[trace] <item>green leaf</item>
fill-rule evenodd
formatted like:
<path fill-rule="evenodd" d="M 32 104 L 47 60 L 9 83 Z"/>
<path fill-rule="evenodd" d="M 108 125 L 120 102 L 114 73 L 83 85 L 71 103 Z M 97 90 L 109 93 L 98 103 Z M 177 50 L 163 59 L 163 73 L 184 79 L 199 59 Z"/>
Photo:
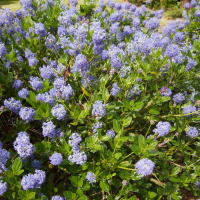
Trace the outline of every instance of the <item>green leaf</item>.
<path fill-rule="evenodd" d="M 14 173 L 19 172 L 21 170 L 22 166 L 22 162 L 20 158 L 19 157 L 15 159 L 12 165 L 12 169 Z"/>
<path fill-rule="evenodd" d="M 31 192 L 28 194 L 28 198 L 31 199 L 35 199 L 35 192 Z"/>
<path fill-rule="evenodd" d="M 129 126 L 132 120 L 132 117 L 128 117 L 124 119 L 124 125 L 125 127 Z"/>
<path fill-rule="evenodd" d="M 176 166 L 178 167 L 176 167 L 172 169 L 172 173 L 173 175 L 177 175 L 180 171 L 180 167 Z"/>
<path fill-rule="evenodd" d="M 63 193 L 66 199 L 70 199 L 75 200 L 76 198 L 76 193 L 74 193 L 70 191 L 66 191 Z"/>
<path fill-rule="evenodd" d="M 160 99 L 161 102 L 165 102 L 170 100 L 171 98 L 170 97 L 162 96 Z"/>
<path fill-rule="evenodd" d="M 153 198 L 157 196 L 157 193 L 153 192 L 149 192 L 148 194 L 150 198 Z"/>
<path fill-rule="evenodd" d="M 102 94 L 102 98 L 104 101 L 104 103 L 106 103 L 110 96 L 109 92 L 107 88 L 104 88 Z"/>
<path fill-rule="evenodd" d="M 24 199 L 22 200 L 26 199 L 27 200 L 27 198 L 26 191 L 20 190 L 19 189 L 18 193 L 20 197 L 20 199 Z"/>
<path fill-rule="evenodd" d="M 16 172 L 16 175 L 21 175 L 24 171 L 24 169 L 19 170 L 21 171 Z"/>
<path fill-rule="evenodd" d="M 155 114 L 156 115 L 161 113 L 157 110 L 155 109 L 154 109 L 150 109 L 149 112 L 151 114 Z"/>
<path fill-rule="evenodd" d="M 9 72 L 7 76 L 7 83 L 12 81 L 13 79 L 13 73 L 11 72 Z"/>
<path fill-rule="evenodd" d="M 119 123 L 115 118 L 113 121 L 113 127 L 115 131 L 115 132 L 119 133 L 121 129 L 121 127 Z"/>
<path fill-rule="evenodd" d="M 139 111 L 143 108 L 144 104 L 141 100 L 140 102 L 135 103 L 132 108 L 133 111 Z"/>
<path fill-rule="evenodd" d="M 110 135 L 105 135 L 101 137 L 101 141 L 108 141 L 110 139 Z"/>
<path fill-rule="evenodd" d="M 83 195 L 79 197 L 79 200 L 88 200 L 87 196 Z"/>
<path fill-rule="evenodd" d="M 146 145 L 146 140 L 144 136 L 143 135 L 139 135 L 138 140 L 138 144 L 139 146 L 142 150 L 145 149 L 147 144 Z"/>
<path fill-rule="evenodd" d="M 101 181 L 100 184 L 100 188 L 104 191 L 109 192 L 109 186 L 105 181 Z"/>
<path fill-rule="evenodd" d="M 69 58 L 69 54 L 68 53 L 64 53 L 59 59 L 59 63 L 61 63 L 68 62 Z"/>
<path fill-rule="evenodd" d="M 118 160 L 122 155 L 121 153 L 116 153 L 114 157 Z"/>

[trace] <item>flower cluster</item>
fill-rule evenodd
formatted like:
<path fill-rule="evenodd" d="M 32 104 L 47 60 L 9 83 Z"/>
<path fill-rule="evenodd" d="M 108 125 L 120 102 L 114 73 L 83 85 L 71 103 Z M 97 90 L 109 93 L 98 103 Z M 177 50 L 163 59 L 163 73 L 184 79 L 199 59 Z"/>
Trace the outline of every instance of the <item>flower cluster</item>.
<path fill-rule="evenodd" d="M 150 160 L 146 158 L 142 159 L 136 163 L 135 168 L 137 173 L 142 175 L 144 176 L 151 175 L 153 172 L 155 166 L 154 162 L 153 162 Z"/>
<path fill-rule="evenodd" d="M 59 153 L 56 153 L 52 154 L 49 158 L 51 164 L 54 165 L 60 165 L 62 163 L 63 159 L 62 155 Z"/>
<path fill-rule="evenodd" d="M 160 121 L 156 126 L 156 128 L 152 131 L 155 132 L 157 135 L 158 133 L 158 136 L 162 137 L 168 134 L 171 128 L 171 126 L 169 122 L 164 122 Z"/>

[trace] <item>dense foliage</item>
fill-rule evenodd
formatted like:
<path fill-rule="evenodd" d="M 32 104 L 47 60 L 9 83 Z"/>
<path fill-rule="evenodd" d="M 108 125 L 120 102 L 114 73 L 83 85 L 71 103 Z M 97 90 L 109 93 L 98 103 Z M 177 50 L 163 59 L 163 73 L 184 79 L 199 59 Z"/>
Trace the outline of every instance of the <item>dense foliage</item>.
<path fill-rule="evenodd" d="M 123 200 L 150 199 L 182 199 L 183 190 L 199 198 L 200 176 L 200 110 L 200 72 L 199 68 L 200 60 L 199 52 L 200 48 L 199 30 L 200 22 L 200 7 L 195 0 L 185 5 L 185 9 L 183 13 L 184 21 L 177 20 L 171 22 L 158 33 L 159 20 L 162 16 L 163 10 L 155 12 L 146 9 L 144 4 L 140 9 L 134 5 L 115 3 L 111 0 L 95 2 L 85 0 L 79 8 L 76 0 L 69 0 L 71 5 L 65 6 L 58 0 L 20 0 L 23 9 L 16 11 L 14 15 L 9 9 L 4 8 L 0 10 L 0 112 L 1 116 L 0 171 L 0 195 L 10 200 L 23 199 L 50 199 L 54 200 L 75 199 L 83 200 L 92 199 L 119 199 Z"/>

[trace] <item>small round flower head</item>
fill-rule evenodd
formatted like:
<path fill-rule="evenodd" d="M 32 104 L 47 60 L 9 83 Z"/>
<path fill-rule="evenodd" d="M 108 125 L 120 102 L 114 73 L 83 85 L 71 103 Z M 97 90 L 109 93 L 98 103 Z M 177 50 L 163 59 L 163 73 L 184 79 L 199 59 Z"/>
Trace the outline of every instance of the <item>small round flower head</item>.
<path fill-rule="evenodd" d="M 184 114 L 189 117 L 190 115 L 189 114 L 197 111 L 197 108 L 196 107 L 192 105 L 190 105 L 186 106 L 183 110 Z M 191 114 L 194 115 L 196 114 Z"/>
<path fill-rule="evenodd" d="M 76 0 L 69 0 L 69 2 L 72 6 L 76 6 L 78 3 L 78 1 Z"/>
<path fill-rule="evenodd" d="M 22 87 L 22 81 L 20 80 L 15 80 L 14 84 L 13 85 L 14 88 L 18 90 L 19 89 Z"/>
<path fill-rule="evenodd" d="M 62 104 L 58 104 L 52 108 L 51 111 L 52 115 L 58 119 L 59 120 L 63 120 L 66 115 L 66 111 L 64 106 Z"/>
<path fill-rule="evenodd" d="M 47 137 L 54 138 L 56 134 L 56 127 L 53 123 L 52 121 L 47 121 L 49 122 L 44 122 L 42 125 L 43 132 L 42 130 L 42 132 L 44 137 Z"/>
<path fill-rule="evenodd" d="M 115 137 L 115 133 L 114 130 L 107 130 L 106 133 L 106 135 L 110 135 L 110 139 L 113 139 Z"/>
<path fill-rule="evenodd" d="M 51 69 L 50 65 L 46 65 L 48 66 L 44 66 L 41 68 L 39 68 L 40 72 L 40 76 L 45 80 L 47 79 L 51 80 L 52 77 L 54 72 L 52 68 Z"/>
<path fill-rule="evenodd" d="M 21 119 L 29 122 L 30 121 L 34 119 L 35 114 L 35 110 L 31 108 L 26 107 L 22 107 L 19 112 L 19 115 Z"/>
<path fill-rule="evenodd" d="M 132 30 L 129 25 L 125 25 L 127 26 L 124 26 L 124 32 L 123 30 L 124 35 L 128 36 L 132 34 L 133 31 Z"/>
<path fill-rule="evenodd" d="M 43 89 L 43 85 L 41 79 L 40 81 L 39 77 L 36 77 L 30 76 L 29 80 L 30 78 L 30 84 L 34 90 L 39 91 L 41 89 Z"/>
<path fill-rule="evenodd" d="M 137 7 L 133 4 L 132 4 L 130 8 L 131 11 L 134 12 L 135 12 L 135 11 Z"/>
<path fill-rule="evenodd" d="M 40 169 L 41 166 L 41 162 L 38 160 L 33 160 L 32 163 L 32 167 L 35 169 Z"/>
<path fill-rule="evenodd" d="M 75 151 L 74 150 L 73 154 L 68 157 L 68 160 L 72 162 L 72 163 L 76 163 L 77 165 L 81 165 L 85 163 L 87 159 L 87 157 L 85 153 L 86 152 L 81 151 L 83 152 Z"/>
<path fill-rule="evenodd" d="M 20 98 L 24 98 L 29 96 L 29 92 L 26 88 L 22 88 L 18 93 L 18 95 Z"/>
<path fill-rule="evenodd" d="M 9 152 L 4 149 L 0 148 L 0 170 L 1 168 L 1 167 L 6 165 L 7 161 L 10 157 L 10 152 Z"/>
<path fill-rule="evenodd" d="M 194 7 L 198 4 L 197 3 L 196 0 L 192 0 L 191 2 L 191 6 Z"/>
<path fill-rule="evenodd" d="M 170 58 L 177 56 L 178 56 L 179 53 L 179 49 L 178 45 L 172 44 L 168 46 L 165 52 L 165 55 L 169 57 Z"/>
<path fill-rule="evenodd" d="M 46 32 L 45 27 L 43 23 L 39 22 L 40 23 L 36 23 L 35 26 L 35 30 L 36 34 L 38 34 L 44 36 L 46 35 Z"/>
<path fill-rule="evenodd" d="M 117 2 L 115 5 L 115 9 L 117 10 L 121 10 L 122 6 L 120 2 Z"/>
<path fill-rule="evenodd" d="M 54 82 L 54 88 L 60 89 L 62 86 L 66 86 L 66 81 L 65 83 L 64 77 L 59 77 L 55 79 Z"/>
<path fill-rule="evenodd" d="M 56 165 L 60 165 L 62 163 L 63 159 L 62 155 L 59 153 L 55 153 L 53 154 L 49 157 L 49 159 L 51 164 L 55 166 Z"/>
<path fill-rule="evenodd" d="M 70 85 L 69 83 L 67 86 L 62 86 L 60 89 L 62 93 L 62 98 L 66 100 L 69 100 L 69 97 L 73 95 L 73 90 L 71 86 Z"/>
<path fill-rule="evenodd" d="M 147 0 L 146 3 L 148 6 L 150 4 L 150 0 Z"/>
<path fill-rule="evenodd" d="M 0 42 L 0 58 L 3 58 L 6 53 L 6 49 L 4 44 Z"/>
<path fill-rule="evenodd" d="M 184 5 L 184 7 L 186 10 L 190 8 L 190 3 L 188 2 L 187 1 Z"/>
<path fill-rule="evenodd" d="M 86 178 L 90 184 L 94 182 L 95 180 L 96 182 L 95 175 L 95 174 L 91 172 L 87 172 Z"/>
<path fill-rule="evenodd" d="M 188 57 L 188 62 L 185 70 L 186 70 L 187 73 L 188 71 L 193 69 L 197 63 L 197 61 L 195 61 L 195 60 Z"/>
<path fill-rule="evenodd" d="M 66 198 L 59 196 L 55 195 L 57 196 L 54 196 L 50 199 L 53 200 L 66 200 Z M 73 0 L 71 0 L 71 1 L 72 1 Z"/>
<path fill-rule="evenodd" d="M 196 127 L 189 127 L 189 128 L 186 133 L 189 137 L 193 138 L 197 136 L 198 135 L 198 131 Z"/>
<path fill-rule="evenodd" d="M 100 122 L 96 122 L 93 126 L 92 128 L 94 133 L 97 133 L 97 129 L 103 128 L 102 127 L 102 123 Z"/>
<path fill-rule="evenodd" d="M 196 9 L 195 16 L 195 17 L 200 18 L 200 9 L 198 9 L 197 11 Z"/>
<path fill-rule="evenodd" d="M 167 87 L 164 91 L 165 86 L 162 86 L 161 90 L 160 88 L 160 93 L 162 90 L 162 92 L 161 96 L 165 96 L 170 97 L 172 95 L 172 91 L 168 88 Z"/>
<path fill-rule="evenodd" d="M 7 190 L 7 182 L 2 183 L 4 182 L 1 180 L 0 181 L 0 195 L 3 195 Z"/>
<path fill-rule="evenodd" d="M 126 186 L 128 184 L 127 180 L 123 180 L 122 183 L 122 185 Z"/>
<path fill-rule="evenodd" d="M 103 101 L 95 101 L 95 103 L 93 105 L 92 116 L 96 116 L 97 119 L 99 119 L 105 116 L 106 112 L 107 111 L 103 108 L 107 105 L 103 104 Z"/>
<path fill-rule="evenodd" d="M 22 106 L 21 102 L 19 100 L 15 100 L 12 96 L 11 98 L 4 100 L 4 106 L 6 107 L 11 111 L 16 112 L 14 113 L 19 114 L 20 109 Z"/>
<path fill-rule="evenodd" d="M 141 160 L 136 163 L 135 168 L 137 173 L 142 175 L 144 176 L 151 175 L 153 172 L 155 166 L 154 162 L 153 162 L 150 160 L 146 158 L 145 158 Z"/>
<path fill-rule="evenodd" d="M 181 93 L 177 93 L 177 94 L 173 96 L 173 99 L 175 103 L 180 103 L 185 100 L 185 96 Z"/>
<path fill-rule="evenodd" d="M 158 133 L 158 136 L 162 137 L 168 134 L 171 128 L 171 126 L 169 122 L 164 122 L 160 121 L 156 126 L 156 128 L 152 131 L 155 132 L 157 135 Z"/>
<path fill-rule="evenodd" d="M 72 147 L 73 151 L 79 150 L 80 149 L 79 144 L 82 140 L 82 139 L 78 133 L 74 133 L 69 137 L 69 141 L 68 142 L 71 147 Z"/>
<path fill-rule="evenodd" d="M 114 96 L 118 95 L 119 91 L 121 90 L 119 86 L 118 87 L 117 83 L 114 83 L 112 88 L 111 91 L 111 95 Z"/>
<path fill-rule="evenodd" d="M 146 28 L 149 28 L 150 30 L 158 28 L 160 24 L 159 20 L 155 17 L 151 18 L 146 22 Z"/>
<path fill-rule="evenodd" d="M 38 60 L 34 57 L 30 57 L 29 59 L 28 57 L 28 62 L 31 67 L 35 66 L 38 62 Z"/>

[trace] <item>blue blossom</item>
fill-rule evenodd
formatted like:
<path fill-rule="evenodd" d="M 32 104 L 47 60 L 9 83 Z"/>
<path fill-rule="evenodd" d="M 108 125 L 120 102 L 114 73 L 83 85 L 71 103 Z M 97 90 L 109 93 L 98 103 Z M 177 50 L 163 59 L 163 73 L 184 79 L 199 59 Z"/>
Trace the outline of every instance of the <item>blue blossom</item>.
<path fill-rule="evenodd" d="M 36 189 L 40 187 L 40 185 L 44 183 L 46 176 L 45 172 L 41 170 L 35 170 L 35 174 L 28 174 L 23 177 L 21 181 L 21 185 L 23 189 L 23 190 L 27 191 L 29 189 Z"/>
<path fill-rule="evenodd" d="M 189 127 L 189 128 L 186 133 L 189 137 L 193 138 L 197 136 L 198 135 L 198 131 L 196 127 Z"/>
<path fill-rule="evenodd" d="M 32 86 L 33 90 L 40 91 L 38 90 L 43 89 L 43 86 L 42 81 L 38 78 L 40 77 L 36 77 L 30 76 L 29 81 L 30 79 L 30 85 Z"/>
<path fill-rule="evenodd" d="M 192 105 L 190 105 L 186 106 L 183 110 L 184 114 L 188 117 L 191 116 L 189 114 L 197 111 L 197 108 L 196 107 Z M 196 114 L 192 114 L 193 116 Z"/>
<path fill-rule="evenodd" d="M 42 67 L 39 68 L 40 72 L 40 76 L 45 80 L 47 79 L 51 80 L 53 73 L 53 69 L 49 66 L 51 65 L 46 65 L 48 66 L 44 66 L 41 68 Z"/>
<path fill-rule="evenodd" d="M 130 8 L 131 11 L 134 12 L 135 12 L 135 11 L 137 7 L 133 4 L 132 4 Z"/>
<path fill-rule="evenodd" d="M 111 95 L 113 96 L 117 96 L 119 92 L 121 89 L 117 84 L 118 83 L 114 83 L 111 90 Z"/>
<path fill-rule="evenodd" d="M 38 62 L 38 60 L 34 57 L 30 57 L 29 59 L 28 57 L 28 62 L 31 67 L 35 66 Z"/>
<path fill-rule="evenodd" d="M 57 196 L 54 196 L 50 199 L 53 200 L 66 200 L 66 198 L 59 196 L 55 195 Z M 72 1 L 73 0 L 71 0 L 71 1 Z M 78 0 L 76 0 L 76 1 L 77 1 Z"/>
<path fill-rule="evenodd" d="M 153 17 L 154 18 L 150 18 L 146 23 L 146 28 L 149 28 L 150 30 L 158 28 L 160 24 L 159 20 L 157 18 Z"/>
<path fill-rule="evenodd" d="M 173 94 L 172 93 L 171 89 L 167 88 L 164 90 L 165 86 L 162 86 L 160 90 L 160 92 L 163 91 L 161 95 L 161 96 L 165 96 L 169 97 Z"/>
<path fill-rule="evenodd" d="M 49 157 L 49 159 L 51 164 L 55 166 L 56 165 L 60 165 L 62 163 L 63 159 L 62 155 L 59 153 L 55 153 L 53 154 Z"/>
<path fill-rule="evenodd" d="M 35 169 L 40 169 L 41 166 L 41 162 L 38 160 L 33 160 L 32 163 L 32 167 Z"/>
<path fill-rule="evenodd" d="M 146 4 L 149 5 L 150 4 L 150 0 L 146 0 Z"/>
<path fill-rule="evenodd" d="M 86 178 L 90 184 L 96 181 L 95 176 L 95 174 L 91 172 L 87 172 Z"/>
<path fill-rule="evenodd" d="M 2 170 L 5 171 L 7 170 L 6 167 L 7 160 L 10 159 L 10 152 L 9 152 L 6 150 L 2 148 L 2 144 L 1 142 L 0 155 L 0 173 L 2 173 Z"/>
<path fill-rule="evenodd" d="M 191 2 L 191 6 L 194 7 L 198 4 L 197 3 L 196 0 L 192 0 Z"/>
<path fill-rule="evenodd" d="M 15 80 L 14 84 L 13 85 L 14 88 L 18 90 L 19 89 L 22 87 L 22 81 L 20 80 Z"/>
<path fill-rule="evenodd" d="M 177 56 L 179 53 L 179 49 L 178 45 L 172 44 L 168 46 L 165 52 L 165 55 L 169 57 L 170 58 Z"/>
<path fill-rule="evenodd" d="M 71 86 L 70 85 L 69 83 L 67 86 L 61 86 L 60 91 L 61 89 L 62 94 L 62 98 L 66 100 L 69 100 L 69 97 L 73 95 L 73 90 Z"/>
<path fill-rule="evenodd" d="M 52 121 L 47 121 L 49 122 L 43 122 L 42 127 L 43 131 L 42 132 L 44 137 L 47 137 L 54 138 L 56 134 L 56 127 L 53 123 Z"/>
<path fill-rule="evenodd" d="M 135 168 L 137 173 L 142 175 L 144 176 L 151 175 L 153 172 L 155 166 L 154 162 L 153 162 L 150 160 L 146 158 L 142 159 L 136 163 Z"/>
<path fill-rule="evenodd" d="M 87 157 L 85 153 L 86 152 L 81 151 L 83 152 L 74 151 L 76 152 L 72 152 L 74 153 L 68 157 L 68 160 L 72 162 L 72 163 L 76 163 L 77 165 L 81 165 L 85 163 L 87 159 Z"/>
<path fill-rule="evenodd" d="M 62 86 L 66 86 L 66 81 L 65 83 L 64 77 L 59 77 L 55 79 L 53 85 L 54 83 L 54 88 L 60 89 Z"/>
<path fill-rule="evenodd" d="M 188 63 L 187 63 L 185 71 L 188 72 L 188 71 L 193 69 L 195 66 L 196 64 L 197 66 L 197 61 L 195 61 L 195 60 L 190 58 L 189 56 L 188 59 Z"/>
<path fill-rule="evenodd" d="M 63 120 L 66 115 L 66 111 L 64 106 L 62 104 L 58 104 L 52 108 L 51 111 L 52 115 L 58 119 L 59 120 Z"/>
<path fill-rule="evenodd" d="M 0 181 L 0 195 L 2 195 L 7 191 L 8 185 L 7 187 L 7 182 L 2 183 L 4 182 L 1 180 Z"/>
<path fill-rule="evenodd" d="M 46 36 L 46 32 L 45 27 L 43 23 L 39 22 L 40 23 L 35 23 L 35 30 L 36 34 L 43 35 L 41 36 Z"/>
<path fill-rule="evenodd" d="M 177 94 L 173 96 L 173 99 L 175 103 L 180 103 L 185 100 L 185 96 L 181 93 L 177 93 Z"/>
<path fill-rule="evenodd" d="M 94 133 L 97 133 L 97 129 L 98 129 L 102 128 L 102 124 L 103 126 L 102 122 L 96 122 L 93 126 L 92 128 Z"/>
<path fill-rule="evenodd" d="M 74 133 L 69 137 L 69 141 L 68 142 L 71 147 L 72 147 L 73 151 L 80 151 L 80 147 L 79 144 L 82 140 L 82 139 L 78 133 Z"/>
<path fill-rule="evenodd" d="M 200 9 L 199 9 L 195 11 L 195 17 L 198 17 L 199 19 L 200 15 Z"/>
<path fill-rule="evenodd" d="M 124 35 L 128 36 L 132 34 L 133 31 L 132 30 L 129 25 L 125 25 L 127 26 L 124 26 L 124 32 L 123 30 Z"/>
<path fill-rule="evenodd" d="M 117 56 L 112 56 L 111 59 L 111 65 L 113 68 L 120 69 L 122 64 L 121 61 L 121 59 Z"/>
<path fill-rule="evenodd" d="M 18 100 L 16 100 L 12 97 L 7 100 L 4 100 L 4 106 L 6 107 L 11 111 L 16 112 L 14 113 L 19 114 L 20 109 L 22 106 L 21 102 Z"/>
<path fill-rule="evenodd" d="M 120 2 L 117 2 L 115 5 L 115 9 L 117 10 L 121 10 L 122 6 Z"/>
<path fill-rule="evenodd" d="M 183 33 L 178 31 L 178 32 L 175 33 L 173 40 L 173 42 L 182 42 L 185 38 L 184 34 Z"/>
<path fill-rule="evenodd" d="M 171 126 L 169 122 L 164 122 L 160 121 L 156 126 L 156 128 L 152 131 L 155 132 L 157 135 L 158 133 L 158 136 L 162 137 L 168 134 L 171 128 Z"/>
<path fill-rule="evenodd" d="M 184 7 L 186 10 L 190 8 L 190 3 L 188 2 L 187 1 L 184 5 Z"/>
<path fill-rule="evenodd" d="M 116 7 L 115 6 L 115 4 L 113 0 L 107 0 L 107 5 L 111 7 L 112 8 Z"/>
<path fill-rule="evenodd" d="M 3 58 L 7 51 L 4 44 L 1 42 L 0 43 L 0 58 Z"/>
<path fill-rule="evenodd" d="M 99 119 L 105 116 L 106 112 L 105 108 L 103 108 L 107 105 L 103 104 L 103 101 L 95 101 L 95 103 L 93 105 L 92 116 L 94 116 L 98 119 Z"/>
<path fill-rule="evenodd" d="M 112 130 L 108 130 L 106 131 L 106 135 L 110 135 L 110 139 L 113 139 L 115 137 L 115 133 L 113 129 Z"/>
<path fill-rule="evenodd" d="M 72 6 L 76 6 L 78 3 L 78 1 L 76 0 L 69 0 L 69 2 Z"/>
<path fill-rule="evenodd" d="M 19 132 L 17 137 L 13 144 L 14 148 L 17 152 L 21 159 L 24 159 L 32 157 L 35 150 L 35 148 L 30 142 L 30 140 L 28 134 L 25 132 Z"/>
<path fill-rule="evenodd" d="M 19 113 L 19 115 L 21 119 L 29 122 L 33 120 L 34 120 L 35 112 L 35 110 L 31 108 L 25 107 L 21 107 Z"/>

